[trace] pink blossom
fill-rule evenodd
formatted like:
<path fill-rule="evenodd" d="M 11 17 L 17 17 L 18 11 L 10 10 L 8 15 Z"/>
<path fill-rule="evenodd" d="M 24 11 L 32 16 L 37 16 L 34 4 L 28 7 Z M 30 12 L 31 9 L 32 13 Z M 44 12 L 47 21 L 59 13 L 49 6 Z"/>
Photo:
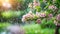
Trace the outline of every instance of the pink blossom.
<path fill-rule="evenodd" d="M 40 13 L 38 12 L 36 12 L 36 16 L 38 16 L 39 18 Z"/>
<path fill-rule="evenodd" d="M 33 6 L 35 9 L 36 6 L 40 6 L 40 2 L 39 2 L 36 0 L 34 0 Z"/>
<path fill-rule="evenodd" d="M 37 19 L 36 23 L 37 22 L 39 25 L 41 23 L 41 19 Z"/>
<path fill-rule="evenodd" d="M 40 13 L 40 17 L 46 17 L 46 14 L 44 13 Z"/>
<path fill-rule="evenodd" d="M 33 3 L 34 6 L 38 6 L 41 5 L 37 2 Z"/>
<path fill-rule="evenodd" d="M 34 18 L 34 14 L 31 12 L 30 12 L 25 15 L 23 15 L 22 20 L 24 22 L 25 22 Z"/>
<path fill-rule="evenodd" d="M 48 17 L 53 17 L 53 14 L 49 14 Z"/>
<path fill-rule="evenodd" d="M 54 24 L 57 25 L 58 21 L 54 20 Z"/>
<path fill-rule="evenodd" d="M 56 17 L 56 20 L 60 21 L 60 15 L 59 13 Z"/>
<path fill-rule="evenodd" d="M 57 7 L 53 5 L 50 5 L 48 8 L 54 11 L 55 9 L 56 11 Z"/>

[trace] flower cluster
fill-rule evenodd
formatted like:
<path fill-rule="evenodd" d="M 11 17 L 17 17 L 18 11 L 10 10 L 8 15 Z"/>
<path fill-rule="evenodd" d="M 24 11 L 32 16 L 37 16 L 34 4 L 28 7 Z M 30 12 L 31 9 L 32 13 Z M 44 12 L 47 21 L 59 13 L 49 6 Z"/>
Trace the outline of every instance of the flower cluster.
<path fill-rule="evenodd" d="M 42 17 L 46 17 L 46 13 L 44 12 L 40 12 L 42 13 L 36 13 L 37 16 Z"/>
<path fill-rule="evenodd" d="M 53 18 L 53 14 L 48 14 L 48 20 L 52 19 Z"/>
<path fill-rule="evenodd" d="M 36 21 L 39 25 L 41 23 L 41 19 L 37 19 Z"/>
<path fill-rule="evenodd" d="M 33 7 L 33 4 L 31 3 L 29 3 L 28 7 L 31 8 Z"/>
<path fill-rule="evenodd" d="M 46 13 L 40 13 L 40 17 L 46 17 Z"/>
<path fill-rule="evenodd" d="M 59 13 L 56 17 L 56 20 L 59 21 L 60 21 L 60 15 Z"/>
<path fill-rule="evenodd" d="M 54 24 L 57 25 L 58 21 L 54 20 Z"/>
<path fill-rule="evenodd" d="M 36 9 L 35 8 L 36 6 L 40 6 L 40 2 L 36 1 L 38 0 L 33 0 L 33 3 L 29 3 L 28 7 Z"/>
<path fill-rule="evenodd" d="M 35 9 L 36 6 L 40 6 L 40 3 L 36 0 L 34 0 L 33 2 L 33 6 Z"/>
<path fill-rule="evenodd" d="M 54 22 L 57 26 L 57 22 L 58 24 L 60 21 L 60 15 L 59 13 L 56 17 L 56 20 L 55 18 Z"/>
<path fill-rule="evenodd" d="M 28 14 L 24 15 L 23 14 L 22 21 L 23 22 L 25 22 L 33 19 L 34 18 L 34 14 L 30 11 Z"/>
<path fill-rule="evenodd" d="M 53 14 L 49 14 L 48 17 L 53 17 Z"/>
<path fill-rule="evenodd" d="M 57 8 L 56 6 L 52 5 L 51 4 L 48 8 L 51 10 L 55 11 Z"/>

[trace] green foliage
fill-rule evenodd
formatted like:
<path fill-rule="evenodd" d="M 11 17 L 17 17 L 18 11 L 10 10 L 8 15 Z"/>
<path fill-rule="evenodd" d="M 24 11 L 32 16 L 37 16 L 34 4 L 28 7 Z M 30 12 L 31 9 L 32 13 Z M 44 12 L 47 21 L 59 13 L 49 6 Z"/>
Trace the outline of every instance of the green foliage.
<path fill-rule="evenodd" d="M 3 32 L 5 28 L 11 24 L 7 22 L 3 22 L 1 23 L 0 21 L 0 33 L 2 30 Z"/>
<path fill-rule="evenodd" d="M 59 28 L 59 32 L 60 34 L 60 30 Z"/>
<path fill-rule="evenodd" d="M 11 11 L 7 12 L 3 12 L 1 13 L 3 17 L 8 18 L 9 18 L 13 16 L 13 12 L 9 12 Z"/>
<path fill-rule="evenodd" d="M 34 1 L 32 0 L 24 0 L 23 7 L 22 5 L 23 9 L 27 9 L 28 8 L 28 4 Z"/>
<path fill-rule="evenodd" d="M 35 24 L 31 24 L 27 26 L 28 25 L 23 26 L 23 28 L 24 28 L 26 33 L 24 34 L 54 34 L 55 32 L 54 31 L 56 30 L 47 28 L 43 29 L 39 26 L 41 25 Z"/>
<path fill-rule="evenodd" d="M 23 0 L 17 0 L 17 2 L 22 3 L 25 1 Z"/>
<path fill-rule="evenodd" d="M 7 12 L 2 12 L 1 14 L 3 18 L 8 18 L 19 17 L 23 15 L 24 13 L 24 11 L 5 11 Z"/>
<path fill-rule="evenodd" d="M 59 15 L 60 11 L 60 9 L 58 12 Z"/>
<path fill-rule="evenodd" d="M 42 28 L 47 28 L 45 27 L 50 28 L 55 28 L 54 20 L 52 19 L 49 20 L 43 19 L 40 25 L 41 25 Z"/>
<path fill-rule="evenodd" d="M 41 29 L 39 25 L 37 24 L 31 24 L 27 26 L 26 24 L 23 28 L 25 29 L 26 34 L 35 34 L 40 33 L 40 29 Z M 37 31 L 37 32 L 36 33 L 36 31 Z"/>
<path fill-rule="evenodd" d="M 46 19 L 43 19 L 41 22 L 40 26 L 43 28 L 47 27 L 46 26 L 46 22 L 47 23 Z"/>
<path fill-rule="evenodd" d="M 47 21 L 47 24 L 46 25 L 50 28 L 54 28 L 55 27 L 54 20 L 50 19 L 52 20 Z"/>
<path fill-rule="evenodd" d="M 36 11 L 39 12 L 41 11 L 41 7 L 40 6 L 36 6 Z"/>

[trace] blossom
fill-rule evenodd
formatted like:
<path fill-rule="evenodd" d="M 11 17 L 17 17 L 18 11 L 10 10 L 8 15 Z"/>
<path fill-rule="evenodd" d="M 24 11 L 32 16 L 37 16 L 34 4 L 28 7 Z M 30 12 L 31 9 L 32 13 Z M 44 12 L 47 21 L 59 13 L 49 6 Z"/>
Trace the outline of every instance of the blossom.
<path fill-rule="evenodd" d="M 56 20 L 59 21 L 60 21 L 60 15 L 59 13 L 56 17 Z"/>
<path fill-rule="evenodd" d="M 40 14 L 40 12 L 36 12 L 36 15 L 39 17 L 46 17 L 46 13 L 45 12 L 41 12 Z"/>
<path fill-rule="evenodd" d="M 40 2 L 36 1 L 37 0 L 34 0 L 33 6 L 35 9 L 36 6 L 40 6 Z"/>
<path fill-rule="evenodd" d="M 40 13 L 38 12 L 36 12 L 36 16 L 39 17 Z"/>
<path fill-rule="evenodd" d="M 48 17 L 53 17 L 53 14 L 49 14 Z"/>
<path fill-rule="evenodd" d="M 54 24 L 56 24 L 57 26 L 58 21 L 54 20 Z"/>
<path fill-rule="evenodd" d="M 54 14 L 48 14 L 48 20 L 52 19 L 53 15 Z"/>
<path fill-rule="evenodd" d="M 53 5 L 50 5 L 48 8 L 54 11 L 55 9 L 56 11 L 57 7 Z"/>
<path fill-rule="evenodd" d="M 29 3 L 28 7 L 33 8 L 32 6 L 34 5 L 31 3 Z"/>
<path fill-rule="evenodd" d="M 34 14 L 30 11 L 28 11 L 30 12 L 25 15 L 23 15 L 22 20 L 22 22 L 27 22 L 25 21 L 32 20 L 34 18 Z"/>
<path fill-rule="evenodd" d="M 39 25 L 41 23 L 41 19 L 37 19 L 36 23 L 37 22 Z"/>
<path fill-rule="evenodd" d="M 46 13 L 40 13 L 40 15 L 38 16 L 42 17 L 46 17 Z"/>
<path fill-rule="evenodd" d="M 26 17 L 25 14 L 22 18 L 22 22 L 25 22 L 26 21 Z"/>

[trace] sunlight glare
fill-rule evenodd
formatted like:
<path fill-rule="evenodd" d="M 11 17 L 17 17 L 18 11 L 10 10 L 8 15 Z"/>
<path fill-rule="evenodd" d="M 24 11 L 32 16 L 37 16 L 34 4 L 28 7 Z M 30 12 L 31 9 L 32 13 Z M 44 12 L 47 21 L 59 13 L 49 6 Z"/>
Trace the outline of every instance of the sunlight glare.
<path fill-rule="evenodd" d="M 11 8 L 11 3 L 10 5 L 9 0 L 3 0 L 2 6 L 7 8 Z"/>

